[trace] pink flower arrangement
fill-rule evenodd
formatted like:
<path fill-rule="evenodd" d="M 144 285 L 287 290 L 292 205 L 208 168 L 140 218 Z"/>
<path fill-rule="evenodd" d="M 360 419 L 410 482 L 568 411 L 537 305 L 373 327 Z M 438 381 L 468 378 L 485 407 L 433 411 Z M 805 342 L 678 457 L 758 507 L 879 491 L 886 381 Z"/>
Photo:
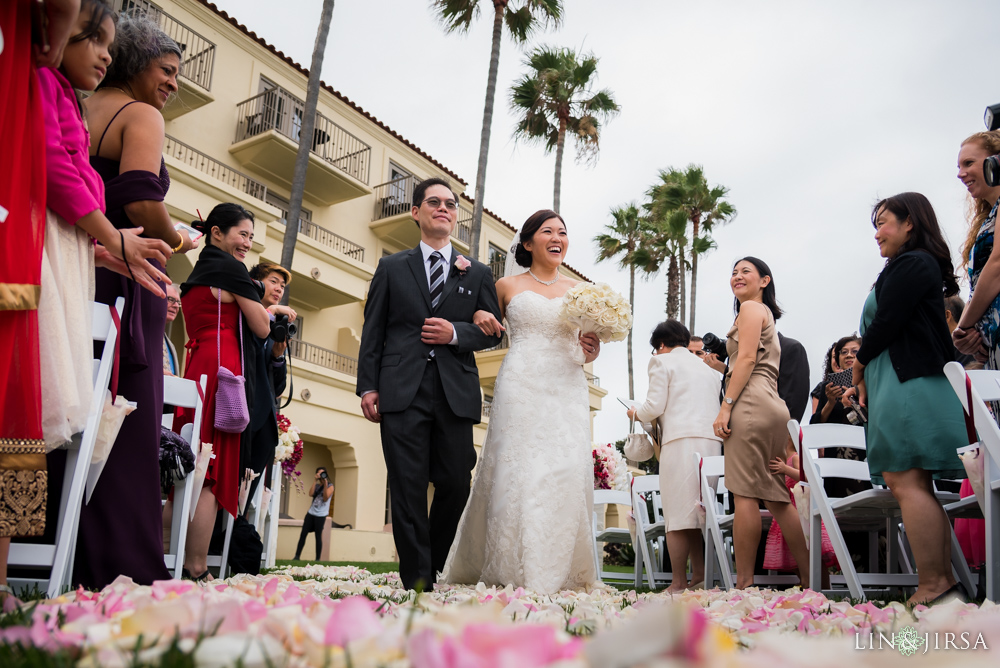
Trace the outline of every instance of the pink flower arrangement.
<path fill-rule="evenodd" d="M 594 444 L 592 448 L 594 471 L 594 489 L 619 490 L 628 491 L 627 466 L 623 458 L 613 444 Z"/>
<path fill-rule="evenodd" d="M 290 420 L 282 414 L 277 414 L 277 420 L 279 431 L 279 442 L 276 448 L 275 458 L 276 462 L 280 462 L 283 474 L 298 483 L 297 478 L 301 476 L 301 472 L 296 469 L 303 456 L 303 443 L 299 436 L 299 430 L 293 426 Z"/>

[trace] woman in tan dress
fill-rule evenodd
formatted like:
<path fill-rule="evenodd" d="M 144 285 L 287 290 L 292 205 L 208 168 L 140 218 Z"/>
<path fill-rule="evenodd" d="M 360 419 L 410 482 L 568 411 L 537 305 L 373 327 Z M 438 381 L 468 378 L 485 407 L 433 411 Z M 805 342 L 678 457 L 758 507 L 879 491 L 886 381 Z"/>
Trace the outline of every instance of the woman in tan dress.
<path fill-rule="evenodd" d="M 808 554 L 797 512 L 792 505 L 782 476 L 770 473 L 767 464 L 776 457 L 785 458 L 789 412 L 776 391 L 780 351 L 775 325 L 782 312 L 777 304 L 771 272 L 767 264 L 757 258 L 747 257 L 734 264 L 731 280 L 737 317 L 728 334 L 727 349 L 730 361 L 726 381 L 725 397 L 713 426 L 716 433 L 724 439 L 725 473 L 726 486 L 735 496 L 734 541 L 738 588 L 752 587 L 755 561 L 762 530 L 758 501 L 762 501 L 779 525 L 798 566 L 800 579 L 804 586 L 808 583 Z"/>

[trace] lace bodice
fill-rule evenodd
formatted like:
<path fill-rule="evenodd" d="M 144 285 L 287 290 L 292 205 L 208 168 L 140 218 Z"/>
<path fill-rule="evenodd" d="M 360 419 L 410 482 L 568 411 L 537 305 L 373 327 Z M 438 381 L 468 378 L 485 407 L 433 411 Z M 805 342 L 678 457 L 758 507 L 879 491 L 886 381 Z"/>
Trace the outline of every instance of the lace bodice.
<path fill-rule="evenodd" d="M 561 298 L 547 298 L 537 292 L 525 291 L 515 295 L 508 304 L 506 316 L 508 333 L 511 349 L 526 347 L 538 348 L 566 358 L 559 362 L 571 361 L 582 366 L 585 360 L 582 349 L 578 342 L 578 330 L 559 318 Z"/>

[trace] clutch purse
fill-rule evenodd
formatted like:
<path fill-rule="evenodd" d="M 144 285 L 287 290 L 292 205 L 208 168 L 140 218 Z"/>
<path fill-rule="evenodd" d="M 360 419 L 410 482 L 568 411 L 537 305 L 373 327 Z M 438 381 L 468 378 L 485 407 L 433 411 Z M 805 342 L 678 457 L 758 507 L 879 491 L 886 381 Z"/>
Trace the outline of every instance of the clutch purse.
<path fill-rule="evenodd" d="M 627 437 L 624 447 L 624 453 L 627 458 L 637 462 L 646 461 L 654 457 L 658 460 L 660 455 L 659 432 L 659 426 L 657 421 L 652 422 L 652 433 L 648 435 L 643 430 L 638 433 L 634 433 L 634 429 L 636 421 L 633 417 L 630 422 L 630 432 Z"/>
<path fill-rule="evenodd" d="M 250 421 L 245 391 L 245 379 L 243 375 L 236 375 L 221 365 L 221 288 L 219 294 L 219 322 L 217 330 L 217 347 L 219 358 L 219 367 L 217 373 L 217 388 L 215 398 L 214 428 L 227 433 L 243 433 Z M 240 333 L 240 342 L 241 360 L 243 349 L 242 324 L 242 312 L 239 313 L 238 326 Z"/>

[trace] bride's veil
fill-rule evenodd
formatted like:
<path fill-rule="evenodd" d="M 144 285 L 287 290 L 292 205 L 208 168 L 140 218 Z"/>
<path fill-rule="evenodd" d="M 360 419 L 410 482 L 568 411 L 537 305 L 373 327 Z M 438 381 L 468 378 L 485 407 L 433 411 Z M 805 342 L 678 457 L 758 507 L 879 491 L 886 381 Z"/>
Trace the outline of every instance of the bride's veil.
<path fill-rule="evenodd" d="M 520 234 L 517 234 L 508 253 L 506 258 L 504 272 L 503 276 L 506 277 L 526 273 L 528 269 L 517 264 L 515 257 L 516 257 L 516 250 L 519 243 Z"/>

